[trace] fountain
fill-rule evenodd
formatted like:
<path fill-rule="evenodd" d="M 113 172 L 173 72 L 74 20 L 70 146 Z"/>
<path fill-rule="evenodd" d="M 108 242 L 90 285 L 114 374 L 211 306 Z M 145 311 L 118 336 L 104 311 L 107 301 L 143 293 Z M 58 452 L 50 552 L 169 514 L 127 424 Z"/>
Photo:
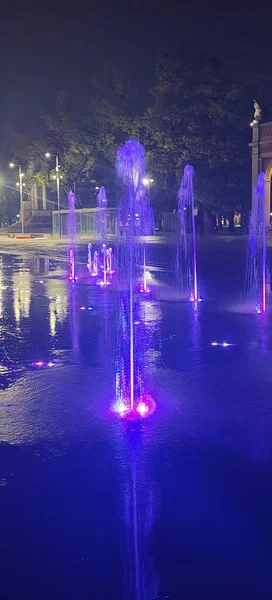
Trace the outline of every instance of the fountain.
<path fill-rule="evenodd" d="M 112 248 L 107 248 L 106 244 L 107 232 L 107 213 L 105 209 L 107 208 L 107 199 L 105 189 L 102 185 L 97 196 L 97 206 L 98 210 L 97 215 L 97 234 L 101 244 L 102 241 L 101 249 L 94 251 L 92 258 L 92 244 L 88 243 L 88 258 L 87 267 L 91 275 L 95 277 L 99 276 L 100 273 L 103 272 L 103 278 L 96 281 L 96 283 L 102 287 L 108 286 L 111 283 L 106 276 L 114 274 L 114 270 L 112 267 Z"/>
<path fill-rule="evenodd" d="M 88 245 L 88 258 L 87 267 L 90 274 L 92 270 L 92 245 L 90 242 Z"/>
<path fill-rule="evenodd" d="M 196 231 L 195 224 L 194 201 L 194 187 L 193 182 L 194 174 L 194 170 L 192 166 L 186 164 L 178 193 L 178 206 L 180 234 L 180 240 L 177 255 L 177 268 L 181 286 L 189 295 L 191 301 L 196 302 L 203 300 L 198 295 L 197 262 Z M 191 242 L 190 244 L 189 232 L 191 232 Z"/>
<path fill-rule="evenodd" d="M 121 415 L 146 416 L 149 411 L 149 403 L 142 400 L 145 396 L 142 377 L 140 373 L 140 361 L 139 350 L 141 342 L 134 330 L 134 313 L 136 300 L 135 295 L 135 279 L 142 274 L 143 263 L 145 268 L 146 243 L 143 236 L 150 235 L 154 232 L 154 221 L 152 211 L 142 183 L 145 173 L 145 150 L 136 140 L 130 140 L 117 150 L 116 165 L 117 175 L 124 187 L 124 193 L 117 208 L 117 251 L 119 271 L 126 289 L 120 301 L 119 312 L 120 323 L 119 328 L 118 353 L 116 380 L 116 396 L 117 404 L 116 409 Z"/>
<path fill-rule="evenodd" d="M 103 279 L 102 279 L 97 282 L 101 287 L 105 287 L 110 284 L 110 281 L 108 281 L 107 276 L 107 246 L 103 242 L 101 251 L 103 259 L 103 265 L 102 269 L 103 275 Z"/>
<path fill-rule="evenodd" d="M 103 244 L 106 242 L 107 234 L 107 211 L 104 209 L 107 209 L 107 198 L 105 189 L 103 186 L 99 188 L 99 192 L 97 195 L 97 206 L 98 210 L 97 219 L 97 232 Z"/>
<path fill-rule="evenodd" d="M 69 250 L 69 280 L 74 282 L 78 279 L 75 275 L 75 235 L 76 231 L 75 210 L 75 203 L 76 199 L 75 194 L 70 191 L 68 198 L 69 211 L 68 222 L 68 235 L 71 236 L 71 246 Z"/>
<path fill-rule="evenodd" d="M 93 261 L 92 265 L 93 269 L 92 272 L 92 276 L 96 277 L 97 275 L 98 277 L 98 267 L 99 261 L 98 252 L 96 251 L 94 251 L 93 257 Z"/>
<path fill-rule="evenodd" d="M 262 171 L 258 177 L 258 182 L 254 189 L 254 202 L 252 212 L 250 217 L 249 230 L 248 258 L 247 263 L 247 289 L 249 297 L 255 304 L 257 313 L 264 313 L 266 310 L 266 282 L 268 282 L 268 273 L 266 257 L 266 242 L 265 219 L 265 175 Z"/>
<path fill-rule="evenodd" d="M 106 250 L 106 256 L 107 266 L 106 266 L 108 274 L 113 274 L 114 272 L 114 270 L 112 264 L 112 249 L 111 247 Z"/>

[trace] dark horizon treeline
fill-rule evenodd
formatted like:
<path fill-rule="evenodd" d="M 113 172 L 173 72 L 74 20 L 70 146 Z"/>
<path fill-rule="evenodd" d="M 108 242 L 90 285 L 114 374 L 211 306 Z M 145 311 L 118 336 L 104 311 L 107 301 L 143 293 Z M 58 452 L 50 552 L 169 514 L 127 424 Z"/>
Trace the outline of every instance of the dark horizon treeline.
<path fill-rule="evenodd" d="M 46 183 L 54 189 L 54 164 L 45 160 L 45 152 L 57 153 L 60 157 L 63 197 L 70 188 L 76 190 L 78 206 L 91 206 L 95 204 L 96 186 L 105 185 L 110 205 L 114 206 L 119 193 L 115 176 L 115 150 L 129 138 L 137 138 L 146 148 L 147 174 L 154 179 L 151 192 L 152 203 L 157 214 L 175 208 L 177 191 L 184 166 L 189 163 L 193 165 L 196 173 L 196 200 L 200 208 L 207 213 L 223 212 L 230 215 L 237 210 L 246 214 L 250 208 L 251 196 L 251 164 L 249 146 L 251 132 L 249 124 L 253 114 L 253 98 L 257 98 L 267 117 L 271 110 L 272 78 L 259 74 L 250 81 L 235 82 L 224 75 L 224 66 L 219 60 L 198 54 L 185 56 L 178 52 L 160 53 L 157 63 L 154 86 L 146 95 L 145 107 L 118 67 L 104 69 L 100 76 L 92 77 L 91 90 L 87 98 L 73 92 L 59 92 L 53 110 L 42 113 L 31 134 L 18 134 L 15 130 L 9 142 L 7 160 L 14 160 L 23 166 L 28 176 L 27 183 L 34 179 L 40 184 Z"/>

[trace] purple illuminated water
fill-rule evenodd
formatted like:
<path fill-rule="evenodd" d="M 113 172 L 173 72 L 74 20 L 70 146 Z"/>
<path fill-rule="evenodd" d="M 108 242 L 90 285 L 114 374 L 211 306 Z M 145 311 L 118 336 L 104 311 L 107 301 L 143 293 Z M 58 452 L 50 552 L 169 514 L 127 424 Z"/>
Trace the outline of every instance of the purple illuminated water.
<path fill-rule="evenodd" d="M 68 220 L 68 234 L 71 240 L 71 245 L 69 251 L 69 280 L 74 281 L 76 280 L 75 273 L 75 236 L 76 232 L 75 209 L 75 205 L 76 199 L 75 194 L 70 191 L 68 198 L 69 213 Z"/>
<path fill-rule="evenodd" d="M 262 171 L 258 177 L 258 182 L 254 189 L 254 202 L 249 225 L 249 240 L 248 249 L 247 272 L 246 282 L 248 295 L 250 299 L 254 304 L 257 312 L 266 312 L 266 283 L 268 280 L 268 274 L 266 258 L 266 241 L 265 218 L 265 175 Z"/>
<path fill-rule="evenodd" d="M 92 274 L 93 276 L 97 276 L 98 274 L 98 253 L 96 250 L 93 255 L 92 270 Z"/>
<path fill-rule="evenodd" d="M 107 199 L 105 187 L 101 186 L 98 194 L 97 195 L 97 206 L 98 210 L 97 219 L 97 232 L 101 242 L 106 243 L 107 233 Z"/>
<path fill-rule="evenodd" d="M 190 299 L 196 302 L 199 300 L 198 295 L 197 260 L 197 251 L 194 207 L 194 170 L 192 166 L 186 164 L 178 193 L 178 205 L 179 221 L 180 239 L 177 254 L 177 265 L 178 275 L 181 285 L 182 290 L 190 296 Z"/>
<path fill-rule="evenodd" d="M 92 270 L 92 245 L 90 242 L 88 245 L 88 258 L 87 267 L 90 274 Z"/>
<path fill-rule="evenodd" d="M 142 182 L 145 175 L 145 151 L 142 145 L 136 140 L 130 140 L 118 149 L 116 157 L 116 167 L 117 177 L 123 185 L 123 194 L 117 208 L 117 244 L 119 272 L 126 289 L 126 293 L 120 301 L 122 313 L 120 328 L 120 338 L 124 337 L 124 327 L 126 331 L 126 338 L 128 342 L 127 350 L 120 350 L 117 361 L 117 404 L 123 414 L 124 405 L 133 415 L 137 404 L 142 399 L 143 393 L 142 380 L 140 376 L 139 365 L 140 340 L 137 340 L 137 335 L 134 329 L 134 313 L 136 300 L 135 289 L 136 280 L 139 276 L 146 283 L 146 247 L 145 236 L 154 234 L 154 222 L 153 213 Z"/>

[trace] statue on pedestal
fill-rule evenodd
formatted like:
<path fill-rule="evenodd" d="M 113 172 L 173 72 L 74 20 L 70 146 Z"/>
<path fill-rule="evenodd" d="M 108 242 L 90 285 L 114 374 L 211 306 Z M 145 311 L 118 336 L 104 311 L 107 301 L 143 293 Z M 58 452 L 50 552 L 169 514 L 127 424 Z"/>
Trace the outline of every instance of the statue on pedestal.
<path fill-rule="evenodd" d="M 262 112 L 260 107 L 256 100 L 253 100 L 254 112 L 253 124 L 258 124 L 258 123 L 261 119 L 261 114 Z"/>

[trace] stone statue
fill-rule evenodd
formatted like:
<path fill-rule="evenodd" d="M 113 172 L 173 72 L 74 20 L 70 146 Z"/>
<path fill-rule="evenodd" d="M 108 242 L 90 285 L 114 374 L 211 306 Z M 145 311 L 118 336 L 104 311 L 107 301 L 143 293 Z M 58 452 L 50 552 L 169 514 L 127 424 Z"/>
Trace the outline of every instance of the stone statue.
<path fill-rule="evenodd" d="M 261 119 L 261 112 L 262 112 L 260 107 L 256 100 L 253 100 L 254 112 L 254 121 L 257 122 Z"/>

